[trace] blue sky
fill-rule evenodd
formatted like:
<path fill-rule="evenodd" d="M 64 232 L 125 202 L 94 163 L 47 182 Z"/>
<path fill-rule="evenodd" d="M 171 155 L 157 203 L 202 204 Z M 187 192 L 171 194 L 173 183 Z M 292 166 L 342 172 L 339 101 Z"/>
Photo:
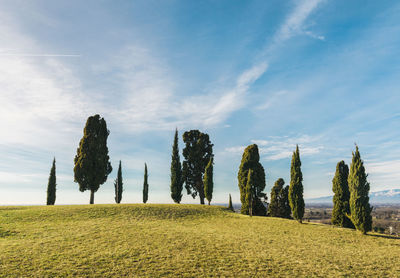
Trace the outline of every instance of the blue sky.
<path fill-rule="evenodd" d="M 400 4 L 396 1 L 335 1 L 329 0 L 283 1 L 28 1 L 3 0 L 0 4 L 0 130 L 0 204 L 41 204 L 45 202 L 47 181 L 53 157 L 57 160 L 57 204 L 89 203 L 89 192 L 80 193 L 73 179 L 73 160 L 87 117 L 97 113 L 105 118 L 110 129 L 109 150 L 114 170 L 95 196 L 95 203 L 113 203 L 113 187 L 118 161 L 122 160 L 125 193 L 121 202 L 141 202 L 144 162 L 149 166 L 149 203 L 170 203 L 169 182 L 170 155 L 175 126 L 181 134 L 186 130 L 198 129 L 209 134 L 214 145 L 215 161 L 215 179 L 214 202 L 226 202 L 229 192 L 238 203 L 237 173 L 244 147 L 253 143 L 259 144 L 262 163 L 266 171 L 268 194 L 275 180 L 281 177 L 288 183 L 291 153 L 298 143 L 301 151 L 305 198 L 331 195 L 331 183 L 337 162 L 343 159 L 349 164 L 355 141 L 359 145 L 373 191 L 400 187 Z M 184 194 L 183 203 L 199 202 Z"/>

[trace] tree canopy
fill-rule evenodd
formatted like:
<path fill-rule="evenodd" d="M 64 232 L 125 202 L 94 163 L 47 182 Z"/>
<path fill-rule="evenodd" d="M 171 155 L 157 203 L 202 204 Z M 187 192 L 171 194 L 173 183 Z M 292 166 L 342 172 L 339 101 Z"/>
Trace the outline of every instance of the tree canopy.
<path fill-rule="evenodd" d="M 112 167 L 109 159 L 107 143 L 107 139 L 109 135 L 109 131 L 107 128 L 106 121 L 98 115 L 88 117 L 84 130 L 83 138 L 80 141 L 74 161 L 74 181 L 79 184 L 79 190 L 82 192 L 88 190 L 91 192 L 90 199 L 90 204 L 94 204 L 94 193 L 99 189 L 100 185 L 106 182 L 108 175 L 112 172 Z"/>
<path fill-rule="evenodd" d="M 183 140 L 185 144 L 183 151 L 184 160 L 183 163 L 183 179 L 185 186 L 188 195 L 190 195 L 194 198 L 199 195 L 201 205 L 204 204 L 205 193 L 204 192 L 203 176 L 205 171 L 205 168 L 213 154 L 213 144 L 211 144 L 208 134 L 200 132 L 199 130 L 192 130 L 186 131 L 183 135 Z"/>

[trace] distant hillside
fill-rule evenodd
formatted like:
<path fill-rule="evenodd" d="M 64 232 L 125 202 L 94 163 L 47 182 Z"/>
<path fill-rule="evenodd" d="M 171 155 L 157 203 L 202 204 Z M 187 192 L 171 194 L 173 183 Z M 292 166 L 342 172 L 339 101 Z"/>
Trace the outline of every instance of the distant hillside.
<path fill-rule="evenodd" d="M 391 190 L 386 190 L 375 192 L 371 192 L 370 195 L 370 203 L 373 204 L 400 204 L 400 189 L 389 189 Z M 306 204 L 331 204 L 332 202 L 332 197 L 334 196 L 326 196 L 324 197 L 315 198 L 307 199 L 305 200 Z"/>

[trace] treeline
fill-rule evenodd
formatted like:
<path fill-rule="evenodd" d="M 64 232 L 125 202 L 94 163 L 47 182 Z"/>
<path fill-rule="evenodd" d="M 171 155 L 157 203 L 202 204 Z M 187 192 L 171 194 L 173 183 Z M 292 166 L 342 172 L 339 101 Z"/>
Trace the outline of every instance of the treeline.
<path fill-rule="evenodd" d="M 282 177 L 277 180 L 271 190 L 271 199 L 268 207 L 267 202 L 267 194 L 263 192 L 266 186 L 264 167 L 261 165 L 258 147 L 255 143 L 245 148 L 238 173 L 238 185 L 240 193 L 241 209 L 242 214 L 250 215 L 292 218 L 302 223 L 305 207 L 303 195 L 303 179 L 299 147 L 297 146 L 292 156 L 290 168 L 290 183 L 287 187 Z M 205 204 L 205 198 L 210 205 L 213 194 L 213 168 L 214 162 L 213 147 L 208 134 L 195 130 L 185 131 L 183 137 L 184 147 L 182 151 L 183 159 L 181 164 L 178 141 L 178 131 L 176 129 L 172 146 L 170 184 L 171 199 L 177 204 L 181 202 L 183 187 L 185 185 L 186 192 L 194 198 L 198 196 L 201 204 Z M 371 230 L 372 226 L 371 212 L 372 208 L 369 204 L 369 185 L 358 147 L 357 145 L 349 169 L 343 160 L 337 164 L 335 176 L 333 180 L 334 204 L 332 223 L 338 226 L 349 228 L 355 228 L 365 233 Z M 90 204 L 94 204 L 94 194 L 106 180 L 112 169 L 108 153 L 107 140 L 109 133 L 105 120 L 98 115 L 88 117 L 74 161 L 74 182 L 78 183 L 80 192 L 90 190 Z M 49 179 L 47 193 L 47 205 L 54 205 L 56 197 L 56 163 L 54 157 Z M 114 183 L 115 191 L 115 202 L 120 203 L 122 199 L 123 185 L 121 160 L 119 163 L 117 177 Z M 143 203 L 147 203 L 149 190 L 147 165 L 145 162 L 143 189 Z M 229 209 L 233 210 L 232 201 L 229 193 Z"/>
<path fill-rule="evenodd" d="M 266 203 L 266 194 L 262 192 L 265 187 L 265 174 L 263 166 L 259 162 L 259 154 L 257 145 L 254 144 L 247 147 L 244 151 L 238 174 L 238 185 L 240 190 L 241 210 L 241 214 L 264 216 L 268 216 L 286 218 L 293 218 L 301 223 L 303 219 L 305 206 L 303 195 L 303 178 L 301 168 L 301 164 L 299 147 L 297 145 L 292 157 L 290 171 L 290 186 L 284 186 L 285 182 L 281 177 L 277 180 L 271 190 L 271 199 L 267 211 L 262 203 Z M 370 188 L 365 170 L 363 161 L 361 158 L 358 146 L 356 144 L 356 150 L 352 154 L 352 160 L 350 168 L 341 160 L 337 165 L 335 175 L 332 182 L 332 189 L 334 193 L 333 201 L 334 205 L 332 216 L 332 224 L 340 227 L 357 229 L 364 234 L 372 230 L 372 218 L 371 216 L 372 208 L 369 203 L 369 192 Z"/>

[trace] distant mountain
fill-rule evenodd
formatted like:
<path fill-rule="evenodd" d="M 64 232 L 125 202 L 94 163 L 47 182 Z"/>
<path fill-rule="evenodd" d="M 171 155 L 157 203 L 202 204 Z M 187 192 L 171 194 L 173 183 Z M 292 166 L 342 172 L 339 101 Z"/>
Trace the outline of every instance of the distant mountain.
<path fill-rule="evenodd" d="M 370 195 L 370 203 L 373 204 L 400 204 L 400 189 L 389 189 L 391 190 L 386 190 L 375 192 L 371 192 Z M 307 204 L 332 204 L 332 197 L 334 196 L 327 196 L 323 197 L 306 199 L 305 202 Z"/>

